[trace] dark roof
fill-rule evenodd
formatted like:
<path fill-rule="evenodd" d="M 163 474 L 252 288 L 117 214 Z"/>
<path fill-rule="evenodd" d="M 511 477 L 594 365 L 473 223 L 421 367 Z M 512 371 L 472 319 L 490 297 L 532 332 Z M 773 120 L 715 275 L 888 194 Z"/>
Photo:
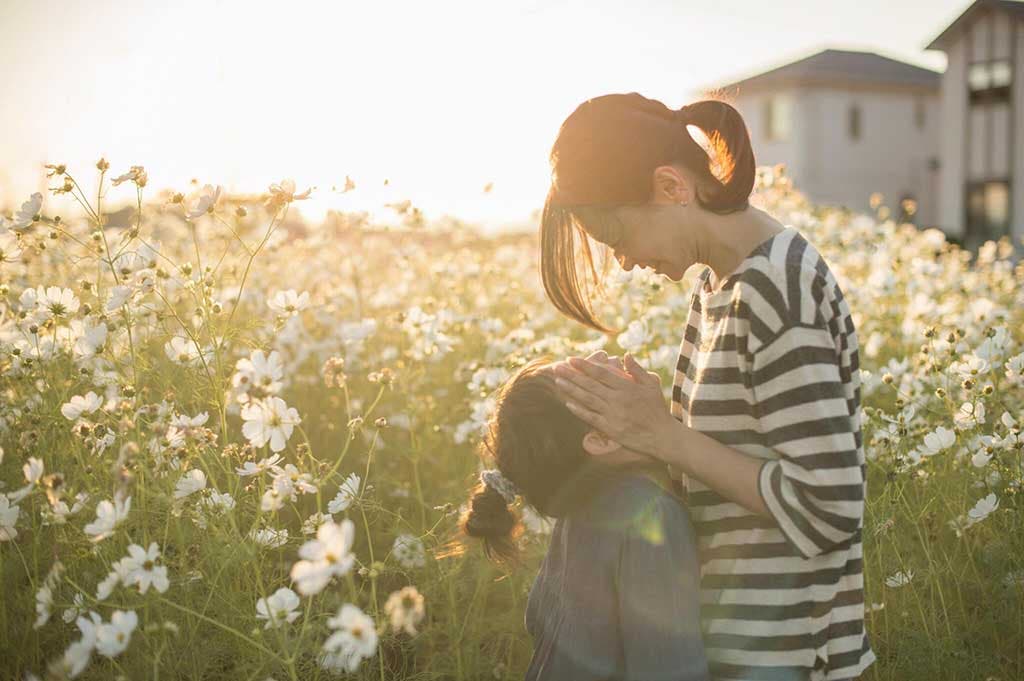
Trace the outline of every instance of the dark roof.
<path fill-rule="evenodd" d="M 1007 12 L 1015 16 L 1024 17 L 1024 2 L 1017 0 L 977 0 L 972 4 L 937 37 L 929 43 L 925 49 L 943 50 L 946 44 L 966 27 L 978 12 L 986 8 Z"/>
<path fill-rule="evenodd" d="M 741 80 L 707 89 L 764 88 L 792 85 L 821 85 L 900 86 L 922 89 L 938 88 L 941 80 L 941 73 L 869 52 L 827 49 L 811 56 Z"/>

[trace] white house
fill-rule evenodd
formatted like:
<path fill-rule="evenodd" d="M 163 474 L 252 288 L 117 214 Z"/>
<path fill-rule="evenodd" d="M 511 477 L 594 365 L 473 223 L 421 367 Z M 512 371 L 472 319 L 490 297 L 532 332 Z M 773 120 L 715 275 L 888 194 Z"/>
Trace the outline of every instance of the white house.
<path fill-rule="evenodd" d="M 740 111 L 747 123 L 758 165 L 785 163 L 798 188 L 817 203 L 843 205 L 856 210 L 870 211 L 870 196 L 877 191 L 883 195 L 885 204 L 899 217 L 903 198 L 915 199 L 918 209 L 910 221 L 922 226 L 934 226 L 938 219 L 940 73 L 868 52 L 829 49 L 772 70 L 704 91 L 727 99 Z"/>
<path fill-rule="evenodd" d="M 939 195 L 939 224 L 947 233 L 960 238 L 966 247 L 972 248 L 987 240 L 1009 234 L 1017 244 L 1024 235 L 1024 88 L 1018 87 L 1015 75 L 1024 73 L 1024 3 L 1010 0 L 977 0 L 926 47 L 946 52 L 948 62 L 941 86 L 942 131 L 940 153 L 942 162 Z"/>

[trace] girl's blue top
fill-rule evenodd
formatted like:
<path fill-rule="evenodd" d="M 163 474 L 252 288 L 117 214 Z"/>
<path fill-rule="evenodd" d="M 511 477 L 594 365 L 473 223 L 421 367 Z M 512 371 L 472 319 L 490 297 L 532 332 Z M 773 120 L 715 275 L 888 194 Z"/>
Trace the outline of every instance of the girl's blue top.
<path fill-rule="evenodd" d="M 529 594 L 525 618 L 526 627 L 534 641 L 534 653 L 525 678 L 529 681 L 706 681 L 710 678 L 700 629 L 700 576 L 696 537 L 688 512 L 677 497 L 642 472 L 628 471 L 590 497 L 589 502 L 555 521 L 548 551 Z"/>

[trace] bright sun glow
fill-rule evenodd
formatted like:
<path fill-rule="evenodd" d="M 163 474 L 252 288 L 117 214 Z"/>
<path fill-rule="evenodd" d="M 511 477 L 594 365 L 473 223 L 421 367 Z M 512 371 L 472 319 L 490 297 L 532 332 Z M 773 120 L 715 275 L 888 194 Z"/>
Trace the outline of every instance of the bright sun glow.
<path fill-rule="evenodd" d="M 289 176 L 301 187 L 318 187 L 303 211 L 315 219 L 331 208 L 370 210 L 384 202 L 411 199 L 429 218 L 449 214 L 490 223 L 527 221 L 543 200 L 549 181 L 547 155 L 562 120 L 584 99 L 604 93 L 636 90 L 676 108 L 689 101 L 698 88 L 815 48 L 827 33 L 890 43 L 922 61 L 919 48 L 902 27 L 892 32 L 859 10 L 846 21 L 808 32 L 806 9 L 796 2 L 773 3 L 770 8 L 741 3 L 747 20 L 736 23 L 729 12 L 711 15 L 695 4 L 656 2 L 645 8 L 643 21 L 625 5 L 609 2 L 362 2 L 302 3 L 291 6 L 227 0 L 222 2 L 140 3 L 66 3 L 52 13 L 30 3 L 4 3 L 0 10 L 0 72 L 7 104 L 0 114 L 0 208 L 7 209 L 45 186 L 42 163 L 63 161 L 85 178 L 100 155 L 110 160 L 113 172 L 124 172 L 132 163 L 146 166 L 152 187 L 187 190 L 191 179 L 224 185 L 227 191 L 258 191 Z M 344 186 L 348 174 L 358 189 L 344 194 L 329 191 Z M 737 47 L 721 51 L 723 34 Z M 771 26 L 771 41 L 762 39 L 765 26 Z"/>

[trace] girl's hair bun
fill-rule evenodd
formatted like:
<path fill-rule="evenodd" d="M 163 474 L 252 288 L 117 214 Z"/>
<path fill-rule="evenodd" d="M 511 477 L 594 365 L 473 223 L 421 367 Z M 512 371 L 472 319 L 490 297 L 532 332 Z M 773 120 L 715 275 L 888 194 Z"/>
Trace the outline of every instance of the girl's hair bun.
<path fill-rule="evenodd" d="M 516 554 L 515 540 L 521 532 L 522 527 L 516 514 L 510 507 L 500 492 L 488 485 L 480 483 L 473 489 L 468 508 L 460 520 L 460 526 L 464 534 L 482 539 L 485 553 L 489 559 L 499 562 L 513 562 Z"/>

